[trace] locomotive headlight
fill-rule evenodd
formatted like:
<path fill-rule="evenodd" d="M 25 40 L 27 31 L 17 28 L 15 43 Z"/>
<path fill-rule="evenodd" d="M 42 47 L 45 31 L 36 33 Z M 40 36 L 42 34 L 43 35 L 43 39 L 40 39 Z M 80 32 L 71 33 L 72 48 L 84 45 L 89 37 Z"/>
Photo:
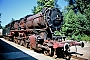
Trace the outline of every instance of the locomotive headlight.
<path fill-rule="evenodd" d="M 61 20 L 61 19 L 58 14 L 56 17 L 56 20 Z"/>
<path fill-rule="evenodd" d="M 58 15 L 57 16 L 58 18 Z"/>

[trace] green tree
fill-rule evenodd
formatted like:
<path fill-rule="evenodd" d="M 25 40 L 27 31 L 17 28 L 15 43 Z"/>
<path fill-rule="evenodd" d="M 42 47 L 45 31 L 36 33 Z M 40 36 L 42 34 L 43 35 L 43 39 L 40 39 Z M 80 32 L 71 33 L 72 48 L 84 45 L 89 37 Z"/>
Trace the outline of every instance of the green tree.
<path fill-rule="evenodd" d="M 12 18 L 11 22 L 16 21 L 14 20 L 16 19 Z"/>
<path fill-rule="evenodd" d="M 88 33 L 89 36 L 90 34 L 90 8 L 90 4 L 86 6 L 88 6 L 88 8 L 84 10 L 84 14 L 86 17 L 88 22 L 86 23 L 89 25 L 87 25 L 89 28 L 87 29 Z"/>
<path fill-rule="evenodd" d="M 78 12 L 76 15 L 72 9 L 70 11 L 65 14 L 64 19 L 64 24 L 62 28 L 62 31 L 66 33 L 64 34 L 72 38 L 73 39 L 77 40 L 81 40 L 81 37 L 84 35 L 82 34 L 86 34 L 86 33 L 89 28 L 88 23 L 87 25 L 88 21 L 89 20 L 87 20 L 85 15 L 82 15 L 82 14 Z"/>
<path fill-rule="evenodd" d="M 89 10 L 87 9 L 90 8 L 88 5 L 90 5 L 90 0 L 75 0 L 77 5 L 78 11 L 80 11 L 81 14 L 85 13 L 85 10 Z"/>
<path fill-rule="evenodd" d="M 77 24 L 75 24 L 76 22 L 77 17 L 76 16 L 73 10 L 71 10 L 67 13 L 66 14 L 64 17 L 64 24 L 62 28 L 62 31 L 67 33 L 64 35 L 70 35 L 71 36 L 74 32 L 76 29 L 75 28 Z"/>
<path fill-rule="evenodd" d="M 78 11 L 77 6 L 77 5 L 75 1 L 76 0 L 64 0 L 69 3 L 67 4 L 69 5 L 65 6 L 65 9 L 69 11 L 71 9 L 76 13 L 77 13 L 77 9 Z"/>
<path fill-rule="evenodd" d="M 42 8 L 46 7 L 50 8 L 54 7 L 54 0 L 37 0 L 37 6 L 34 6 L 34 9 L 32 9 L 32 12 L 35 14 L 39 12 L 41 12 Z"/>
<path fill-rule="evenodd" d="M 69 3 L 65 8 L 63 13 L 64 15 L 64 24 L 62 28 L 62 32 L 63 30 L 66 34 L 67 35 L 73 38 L 73 39 L 77 39 L 81 40 L 79 39 L 86 40 L 90 40 L 90 39 L 88 39 L 90 36 L 90 11 L 89 13 L 90 9 L 90 1 L 88 0 L 64 0 L 67 1 Z"/>
<path fill-rule="evenodd" d="M 2 26 L 2 30 L 3 29 L 6 27 Z"/>

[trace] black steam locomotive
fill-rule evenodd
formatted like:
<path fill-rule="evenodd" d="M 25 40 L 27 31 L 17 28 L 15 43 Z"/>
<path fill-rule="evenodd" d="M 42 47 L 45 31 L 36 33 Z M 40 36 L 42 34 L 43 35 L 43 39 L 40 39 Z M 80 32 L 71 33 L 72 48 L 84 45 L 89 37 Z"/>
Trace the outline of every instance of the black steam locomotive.
<path fill-rule="evenodd" d="M 57 30 L 59 31 L 63 22 L 63 16 L 61 11 L 57 8 L 44 8 L 43 7 L 42 12 L 40 12 L 34 15 L 28 15 L 23 18 L 21 18 L 18 20 L 12 22 L 6 25 L 5 29 L 3 31 L 5 39 L 11 40 L 12 41 L 18 44 L 22 45 L 26 47 L 30 47 L 28 48 L 33 49 L 40 51 L 42 50 L 45 55 L 55 56 L 59 57 L 60 56 L 66 57 L 70 55 L 69 50 L 70 50 L 69 48 L 70 46 L 74 46 L 78 45 L 79 46 L 84 47 L 84 43 L 83 42 L 81 43 L 82 42 L 72 41 L 68 41 L 64 40 L 63 42 L 62 38 L 66 38 L 62 36 L 55 36 L 54 31 L 58 31 Z"/>

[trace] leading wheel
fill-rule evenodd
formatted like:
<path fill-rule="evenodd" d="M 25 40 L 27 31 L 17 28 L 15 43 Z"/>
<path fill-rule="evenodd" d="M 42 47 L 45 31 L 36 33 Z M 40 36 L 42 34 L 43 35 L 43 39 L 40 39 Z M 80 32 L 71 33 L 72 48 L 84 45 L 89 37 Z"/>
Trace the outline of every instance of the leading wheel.
<path fill-rule="evenodd" d="M 44 52 L 44 55 L 48 56 L 49 54 L 49 53 L 46 49 Z"/>
<path fill-rule="evenodd" d="M 45 55 L 49 56 L 47 55 L 52 56 L 54 55 L 54 49 L 49 47 L 47 51 L 46 49 L 44 52 L 44 56 Z"/>

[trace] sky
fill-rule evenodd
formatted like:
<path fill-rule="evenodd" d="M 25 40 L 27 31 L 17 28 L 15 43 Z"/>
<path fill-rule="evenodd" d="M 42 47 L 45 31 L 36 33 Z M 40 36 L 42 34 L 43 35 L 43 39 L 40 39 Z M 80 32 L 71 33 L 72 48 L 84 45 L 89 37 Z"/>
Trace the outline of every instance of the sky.
<path fill-rule="evenodd" d="M 14 20 L 19 20 L 19 19 L 24 17 L 29 14 L 34 14 L 32 12 L 33 6 L 37 6 L 37 0 L 0 0 L 0 11 L 1 15 L 0 22 L 1 20 L 1 25 L 4 26 L 11 22 L 12 18 L 16 19 Z M 63 0 L 58 0 L 57 4 L 61 7 L 61 10 L 64 9 L 64 8 L 67 4 L 67 2 Z"/>

